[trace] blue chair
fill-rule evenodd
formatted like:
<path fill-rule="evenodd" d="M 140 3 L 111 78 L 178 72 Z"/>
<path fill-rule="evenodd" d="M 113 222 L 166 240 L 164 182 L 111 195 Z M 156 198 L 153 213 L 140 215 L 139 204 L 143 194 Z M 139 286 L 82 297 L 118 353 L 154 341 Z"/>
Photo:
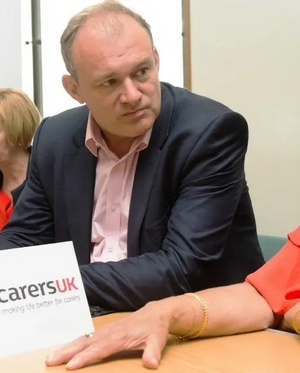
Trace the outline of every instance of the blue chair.
<path fill-rule="evenodd" d="M 287 237 L 283 237 L 266 235 L 258 235 L 258 238 L 261 248 L 265 261 L 267 261 L 273 257 L 286 243 L 287 241 Z"/>

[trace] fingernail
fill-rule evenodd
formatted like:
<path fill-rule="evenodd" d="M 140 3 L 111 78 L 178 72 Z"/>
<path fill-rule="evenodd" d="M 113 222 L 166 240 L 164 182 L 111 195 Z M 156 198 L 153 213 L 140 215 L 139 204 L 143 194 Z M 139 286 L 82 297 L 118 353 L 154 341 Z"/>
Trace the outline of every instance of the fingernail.
<path fill-rule="evenodd" d="M 152 361 L 153 366 L 156 370 L 159 366 L 159 360 L 158 360 L 154 358 L 153 357 Z"/>
<path fill-rule="evenodd" d="M 148 367 L 150 367 L 152 369 L 157 369 L 159 365 L 159 363 L 157 359 L 153 358 L 151 358 L 148 363 L 147 366 Z"/>
<path fill-rule="evenodd" d="M 54 353 L 50 353 L 46 358 L 46 362 L 51 362 L 54 358 L 55 354 Z"/>
<path fill-rule="evenodd" d="M 77 365 L 78 361 L 78 359 L 73 359 L 69 361 L 66 366 L 68 370 L 69 367 L 70 368 L 72 369 L 73 368 Z"/>

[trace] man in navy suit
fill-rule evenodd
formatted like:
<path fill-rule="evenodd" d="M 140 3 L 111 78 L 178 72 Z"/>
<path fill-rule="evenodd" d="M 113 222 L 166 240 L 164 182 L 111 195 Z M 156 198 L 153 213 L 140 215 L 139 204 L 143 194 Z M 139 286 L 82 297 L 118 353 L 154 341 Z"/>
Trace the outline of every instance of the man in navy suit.
<path fill-rule="evenodd" d="M 244 173 L 244 163 L 248 140 L 247 124 L 244 118 L 221 104 L 183 89 L 160 82 L 158 77 L 159 59 L 148 24 L 139 16 L 120 4 L 105 2 L 81 12 L 72 18 L 61 38 L 62 53 L 69 75 L 63 76 L 63 84 L 67 92 L 83 106 L 43 120 L 35 136 L 27 182 L 14 210 L 11 220 L 0 235 L 0 249 L 73 240 L 89 303 L 102 309 L 122 311 L 137 309 L 149 301 L 200 289 L 239 282 L 264 263 L 257 239 L 255 221 Z"/>

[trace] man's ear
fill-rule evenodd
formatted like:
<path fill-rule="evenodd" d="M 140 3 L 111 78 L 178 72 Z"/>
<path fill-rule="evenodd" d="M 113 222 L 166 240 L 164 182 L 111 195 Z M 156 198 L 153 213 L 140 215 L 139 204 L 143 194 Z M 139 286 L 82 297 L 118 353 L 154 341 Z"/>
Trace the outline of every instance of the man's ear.
<path fill-rule="evenodd" d="M 156 64 L 157 71 L 159 71 L 160 64 L 159 55 L 157 50 L 154 46 L 153 48 L 153 52 L 155 61 L 155 66 Z"/>
<path fill-rule="evenodd" d="M 70 75 L 63 75 L 62 79 L 62 83 L 65 89 L 70 96 L 81 104 L 84 104 L 85 102 L 80 92 L 80 90 L 77 82 L 74 77 L 73 77 Z"/>

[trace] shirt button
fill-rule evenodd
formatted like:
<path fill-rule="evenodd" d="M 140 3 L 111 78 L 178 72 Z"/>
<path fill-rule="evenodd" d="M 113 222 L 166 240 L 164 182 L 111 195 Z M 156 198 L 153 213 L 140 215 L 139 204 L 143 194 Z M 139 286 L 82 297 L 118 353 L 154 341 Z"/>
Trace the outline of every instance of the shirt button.
<path fill-rule="evenodd" d="M 108 247 L 108 251 L 111 252 L 113 251 L 113 247 Z"/>
<path fill-rule="evenodd" d="M 116 209 L 115 205 L 114 207 L 113 205 L 111 208 L 111 211 L 115 211 Z"/>

